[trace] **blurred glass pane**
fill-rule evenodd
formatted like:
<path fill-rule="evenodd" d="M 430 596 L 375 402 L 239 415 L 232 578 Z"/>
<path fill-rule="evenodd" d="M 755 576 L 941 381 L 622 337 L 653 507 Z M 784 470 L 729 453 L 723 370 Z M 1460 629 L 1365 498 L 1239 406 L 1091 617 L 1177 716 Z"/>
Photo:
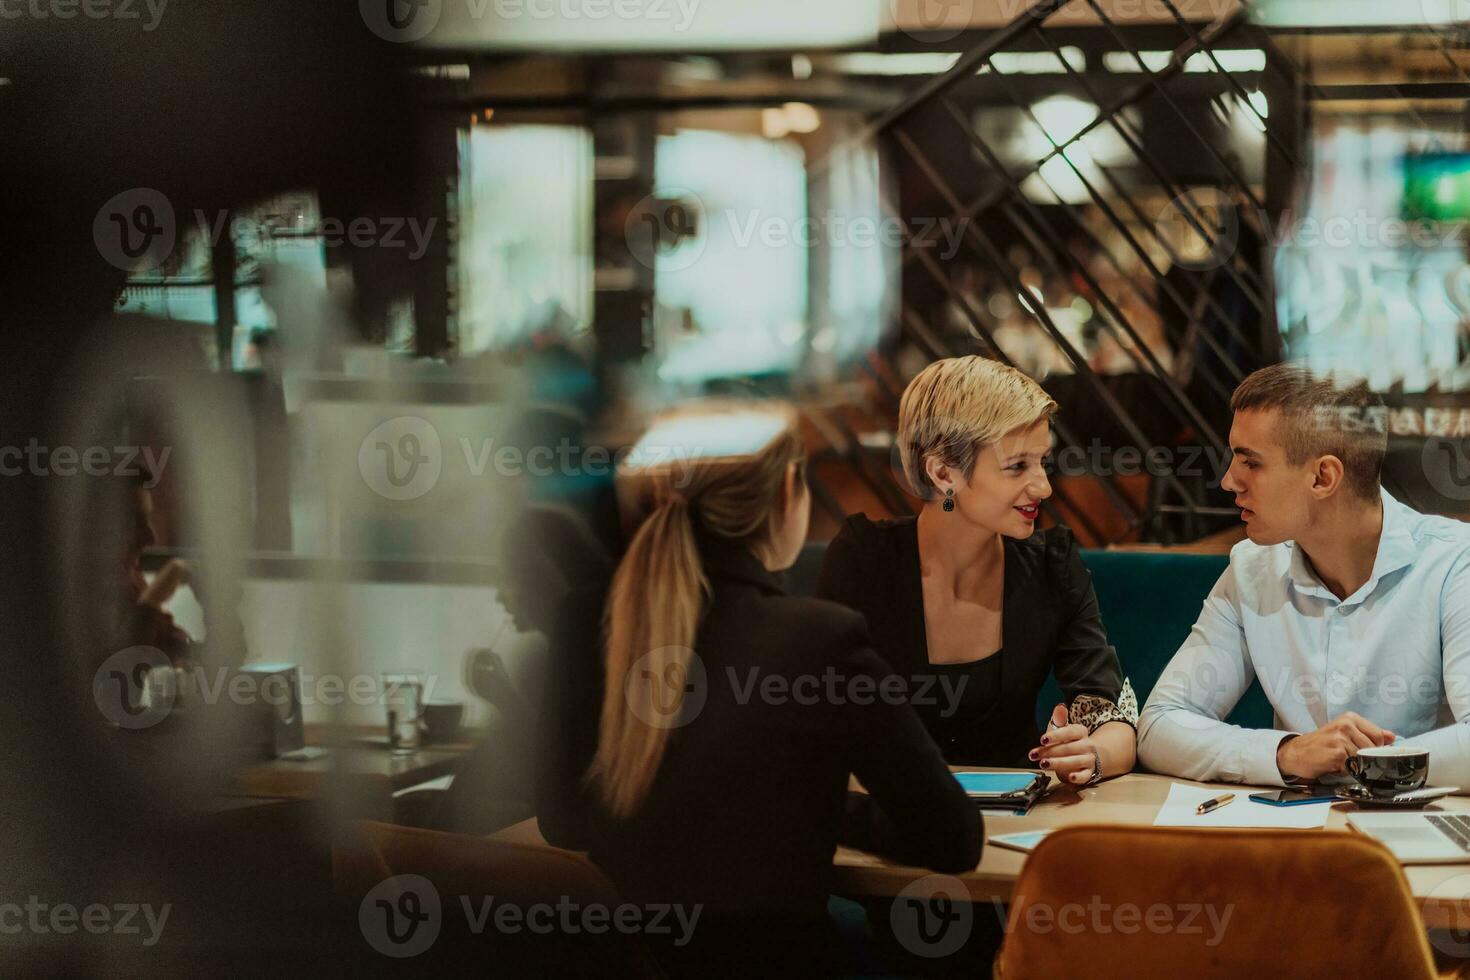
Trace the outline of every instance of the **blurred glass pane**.
<path fill-rule="evenodd" d="M 796 143 L 722 132 L 684 131 L 657 140 L 655 193 L 662 199 L 678 200 L 693 230 L 674 247 L 656 253 L 656 350 L 660 352 L 659 375 L 667 381 L 696 382 L 711 377 L 791 371 L 799 364 L 808 312 L 807 252 L 811 238 L 823 234 L 822 221 L 808 221 L 804 154 Z"/>
<path fill-rule="evenodd" d="M 475 127 L 460 134 L 459 237 L 457 255 L 458 295 L 458 346 L 463 355 L 511 347 L 547 330 L 558 335 L 587 331 L 592 320 L 592 202 L 593 146 L 590 131 L 570 126 L 516 125 Z"/>

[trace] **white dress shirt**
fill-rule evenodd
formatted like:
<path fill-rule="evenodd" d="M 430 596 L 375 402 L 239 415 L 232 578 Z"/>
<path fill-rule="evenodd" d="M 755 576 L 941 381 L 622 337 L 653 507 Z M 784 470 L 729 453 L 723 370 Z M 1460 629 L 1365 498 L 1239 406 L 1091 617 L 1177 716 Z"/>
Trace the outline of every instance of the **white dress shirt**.
<path fill-rule="evenodd" d="M 1285 783 L 1276 763 L 1277 748 L 1286 735 L 1311 732 L 1349 710 L 1430 752 L 1430 784 L 1458 786 L 1470 794 L 1470 523 L 1417 513 L 1384 492 L 1382 529 L 1372 575 L 1355 593 L 1341 601 L 1321 583 L 1294 542 L 1264 547 L 1244 540 L 1232 548 L 1229 566 L 1207 597 L 1197 623 L 1152 690 L 1139 719 L 1138 755 L 1151 770 L 1186 778 L 1281 786 Z M 1257 677 L 1274 710 L 1274 729 L 1254 731 L 1222 721 Z"/>

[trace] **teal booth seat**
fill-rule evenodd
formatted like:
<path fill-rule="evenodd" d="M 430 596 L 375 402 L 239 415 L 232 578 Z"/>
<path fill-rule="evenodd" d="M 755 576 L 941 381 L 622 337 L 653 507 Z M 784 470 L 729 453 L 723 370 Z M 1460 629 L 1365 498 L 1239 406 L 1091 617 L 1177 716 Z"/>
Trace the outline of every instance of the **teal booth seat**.
<path fill-rule="evenodd" d="M 1082 556 L 1091 572 L 1104 626 L 1138 698 L 1140 709 L 1170 660 L 1188 636 L 1208 593 L 1228 565 L 1228 556 L 1180 553 L 1083 550 Z M 1274 713 L 1258 681 L 1254 681 L 1227 719 L 1230 723 L 1252 728 L 1272 728 Z M 1041 727 L 1062 696 L 1054 678 L 1049 678 L 1038 695 L 1037 714 Z"/>
<path fill-rule="evenodd" d="M 1081 553 L 1091 572 L 1105 628 L 1142 707 L 1162 672 L 1189 634 L 1205 598 L 1227 565 L 1228 556 L 1164 552 L 1085 550 Z M 1256 680 L 1226 720 L 1250 728 L 1272 728 L 1274 712 Z M 806 545 L 797 563 L 788 574 L 788 586 L 796 594 L 812 594 L 826 548 L 824 542 Z M 1038 695 L 1037 716 L 1041 727 L 1062 696 L 1053 678 L 1049 678 Z"/>

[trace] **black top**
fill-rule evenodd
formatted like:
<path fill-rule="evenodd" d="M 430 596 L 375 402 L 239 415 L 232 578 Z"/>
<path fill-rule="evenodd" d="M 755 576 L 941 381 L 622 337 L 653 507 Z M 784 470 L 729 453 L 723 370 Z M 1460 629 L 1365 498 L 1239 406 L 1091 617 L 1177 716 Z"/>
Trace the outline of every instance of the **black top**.
<path fill-rule="evenodd" d="M 934 688 L 937 704 L 927 725 L 936 742 L 942 746 L 965 737 L 965 733 L 984 722 L 999 701 L 1002 666 L 1002 650 L 977 661 L 930 665 L 929 670 L 937 679 Z"/>
<path fill-rule="evenodd" d="M 537 793 L 541 832 L 553 845 L 588 850 L 630 901 L 702 902 L 709 910 L 819 918 L 823 914 L 836 841 L 938 871 L 959 872 L 976 866 L 984 838 L 980 816 L 969 803 L 913 709 L 899 697 L 876 697 L 892 671 L 874 651 L 861 616 L 835 603 L 788 595 L 748 549 L 735 542 L 699 534 L 703 566 L 712 590 L 693 648 L 704 673 L 704 704 L 672 734 L 648 797 L 631 819 L 615 821 L 596 805 L 580 780 L 595 752 L 603 679 L 599 624 L 605 589 L 573 594 L 553 639 L 553 679 L 545 738 L 549 753 Z M 848 793 L 849 774 L 855 774 L 872 796 Z"/>
<path fill-rule="evenodd" d="M 1039 743 L 1035 702 L 1049 672 L 1054 672 L 1069 706 L 1082 694 L 1117 704 L 1124 681 L 1115 651 L 1108 643 L 1089 575 L 1071 532 L 1062 526 L 1038 530 L 1025 540 L 1004 538 L 1004 588 L 1002 612 L 1002 651 L 976 664 L 954 665 L 968 670 L 994 670 L 998 695 L 987 707 L 964 701 L 955 718 L 943 718 L 955 691 L 949 666 L 929 664 L 916 517 L 873 522 L 862 514 L 850 516 L 828 548 L 817 588 L 818 595 L 841 602 L 864 614 L 878 650 L 908 681 L 915 708 L 951 764 L 1030 767 L 1027 753 Z M 968 698 L 976 679 L 973 675 L 961 697 Z"/>

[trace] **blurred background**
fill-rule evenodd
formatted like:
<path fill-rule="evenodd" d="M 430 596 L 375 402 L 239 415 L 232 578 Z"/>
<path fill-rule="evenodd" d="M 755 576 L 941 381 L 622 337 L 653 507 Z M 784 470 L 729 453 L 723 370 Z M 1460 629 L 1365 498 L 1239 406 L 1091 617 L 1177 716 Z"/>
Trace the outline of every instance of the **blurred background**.
<path fill-rule="evenodd" d="M 176 903 L 167 940 L 153 947 L 32 932 L 5 944 L 16 974 L 183 973 L 230 962 L 319 973 L 360 968 L 361 941 L 334 901 L 330 851 L 344 820 L 365 815 L 484 834 L 529 816 L 536 698 L 546 670 L 544 633 L 564 592 L 606 574 L 620 547 L 614 466 L 658 409 L 705 396 L 782 397 L 798 404 L 812 461 L 813 541 L 829 539 L 846 513 L 913 513 L 892 440 L 903 385 L 934 358 L 973 353 L 1005 360 L 1039 379 L 1060 404 L 1047 521 L 1069 523 L 1086 547 L 1225 549 L 1240 537 L 1238 512 L 1222 491 L 1231 389 L 1252 369 L 1285 359 L 1367 382 L 1387 401 L 1388 489 L 1424 512 L 1470 514 L 1470 146 L 1466 146 L 1470 9 L 1455 0 L 1147 0 L 653 0 L 94 3 L 0 3 L 0 306 L 4 319 L 6 655 L 4 898 Z M 212 712 L 222 682 L 284 672 L 293 695 L 269 711 Z M 384 708 L 407 677 L 410 716 L 440 705 L 441 727 L 392 742 Z"/>

